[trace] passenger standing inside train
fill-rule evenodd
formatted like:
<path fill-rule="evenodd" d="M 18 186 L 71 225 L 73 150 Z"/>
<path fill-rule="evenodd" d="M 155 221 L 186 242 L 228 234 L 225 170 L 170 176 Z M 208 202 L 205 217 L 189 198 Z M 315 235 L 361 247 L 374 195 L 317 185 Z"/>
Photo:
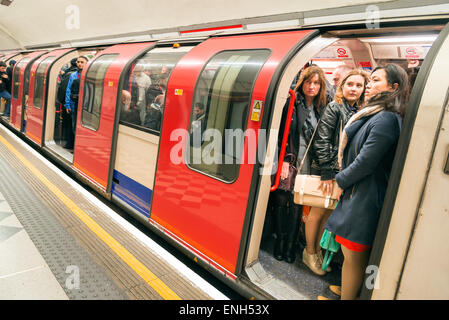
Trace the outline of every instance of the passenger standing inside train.
<path fill-rule="evenodd" d="M 340 243 L 344 257 L 342 276 L 341 296 L 343 300 L 356 298 L 363 282 L 363 278 L 367 265 L 386 191 L 394 157 L 401 129 L 402 120 L 408 98 L 408 78 L 405 70 L 395 64 L 389 64 L 383 67 L 378 67 L 373 70 L 365 91 L 366 106 L 351 117 L 345 127 L 341 138 L 338 156 L 339 161 L 342 165 L 342 171 L 335 176 L 338 186 L 339 203 L 325 225 L 326 229 L 336 234 L 335 240 Z"/>
<path fill-rule="evenodd" d="M 85 56 L 79 56 L 76 63 L 77 70 L 71 74 L 68 82 L 65 97 L 65 101 L 64 105 L 66 109 L 67 114 L 70 114 L 72 119 L 72 134 L 68 138 L 66 148 L 73 149 L 74 145 L 74 140 L 76 128 L 77 106 L 79 90 L 79 82 L 81 75 L 83 69 L 88 60 Z M 76 84 L 74 85 L 75 82 L 78 83 L 78 88 L 76 88 Z"/>
<path fill-rule="evenodd" d="M 12 87 L 12 79 L 13 79 L 12 75 L 14 66 L 16 62 L 15 60 L 11 59 L 9 62 L 9 66 L 7 67 L 6 72 L 8 76 L 9 80 L 9 85 L 7 89 L 7 90 L 11 95 Z"/>
<path fill-rule="evenodd" d="M 334 97 L 337 89 L 340 83 L 340 82 L 347 73 L 353 69 L 343 63 L 342 65 L 337 66 L 334 70 L 332 74 L 332 80 L 333 84 L 329 89 L 330 94 L 333 99 Z"/>
<path fill-rule="evenodd" d="M 74 142 L 73 141 L 72 121 L 70 114 L 66 112 L 64 107 L 65 101 L 65 97 L 68 84 L 70 77 L 72 73 L 78 71 L 76 64 L 78 58 L 73 58 L 68 66 L 64 66 L 61 70 L 58 76 L 59 82 L 56 99 L 57 103 L 56 107 L 59 109 L 60 115 L 62 118 L 62 136 L 61 138 L 64 142 L 64 148 L 72 149 L 74 144 L 70 145 L 70 141 Z"/>
<path fill-rule="evenodd" d="M 8 88 L 10 84 L 10 80 L 6 72 L 6 63 L 2 61 L 0 61 L 0 98 L 2 98 L 6 100 L 5 109 L 3 114 L 6 118 L 10 116 L 10 110 L 11 96 L 7 89 Z"/>
<path fill-rule="evenodd" d="M 316 155 L 312 163 L 311 167 L 321 173 L 321 181 L 320 188 L 324 194 L 332 194 L 333 181 L 335 174 L 339 172 L 338 158 L 337 160 L 340 133 L 350 117 L 359 110 L 364 102 L 364 92 L 369 76 L 365 71 L 359 70 L 352 70 L 343 77 L 337 88 L 335 99 L 327 105 L 322 114 L 313 143 Z M 316 252 L 319 258 L 314 265 L 309 266 L 315 273 L 324 274 L 321 268 L 323 261 L 323 257 L 320 248 L 320 240 L 324 230 L 324 225 L 332 212 L 332 210 L 321 208 L 313 208 L 312 213 L 307 218 L 306 227 L 306 241 L 310 253 Z M 331 268 L 328 268 L 327 272 L 331 272 Z"/>
<path fill-rule="evenodd" d="M 145 70 L 143 65 L 136 65 L 133 71 L 133 76 L 132 80 L 134 85 L 136 85 L 137 89 L 137 98 L 136 105 L 140 115 L 140 124 L 143 125 L 145 119 L 147 102 L 146 101 L 146 90 L 150 87 L 152 83 L 150 77 L 143 71 Z"/>
<path fill-rule="evenodd" d="M 295 105 L 291 122 L 287 146 L 286 147 L 286 154 L 292 152 L 296 157 L 298 163 L 302 160 L 309 142 L 320 117 L 320 113 L 325 106 L 327 101 L 326 90 L 326 82 L 323 70 L 316 66 L 310 66 L 302 71 L 295 88 L 296 96 Z M 292 190 L 286 191 L 278 189 L 273 194 L 276 241 L 274 247 L 273 255 L 278 260 L 284 260 L 290 263 L 294 263 L 296 256 L 296 241 L 299 229 L 302 207 L 294 204 L 292 200 Z M 302 173 L 310 173 L 310 160 L 314 150 L 310 150 L 302 168 Z M 289 163 L 286 159 L 282 164 L 281 179 L 287 179 L 289 171 Z M 285 119 L 287 112 L 287 108 L 284 108 L 282 124 L 285 124 Z M 281 127 L 280 140 L 283 135 Z"/>

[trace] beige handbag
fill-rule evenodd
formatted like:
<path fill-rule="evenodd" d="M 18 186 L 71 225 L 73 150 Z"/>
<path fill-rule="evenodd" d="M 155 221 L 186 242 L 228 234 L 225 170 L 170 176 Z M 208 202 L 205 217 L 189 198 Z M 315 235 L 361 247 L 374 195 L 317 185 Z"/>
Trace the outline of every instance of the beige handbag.
<path fill-rule="evenodd" d="M 294 201 L 296 204 L 314 207 L 329 209 L 334 210 L 338 202 L 336 194 L 338 185 L 335 179 L 333 179 L 333 190 L 331 195 L 327 196 L 323 195 L 322 190 L 318 189 L 321 181 L 321 176 L 300 174 L 302 167 L 318 127 L 319 123 L 318 123 L 311 138 L 303 158 L 300 164 L 298 171 L 298 175 L 296 176 L 294 188 Z"/>
<path fill-rule="evenodd" d="M 321 176 L 311 175 L 298 174 L 295 179 L 294 194 L 294 202 L 297 204 L 328 209 L 335 209 L 338 201 L 336 196 L 337 190 L 337 184 L 334 178 L 333 182 L 333 191 L 331 195 L 327 196 L 323 195 L 322 191 L 318 189 L 321 180 Z"/>

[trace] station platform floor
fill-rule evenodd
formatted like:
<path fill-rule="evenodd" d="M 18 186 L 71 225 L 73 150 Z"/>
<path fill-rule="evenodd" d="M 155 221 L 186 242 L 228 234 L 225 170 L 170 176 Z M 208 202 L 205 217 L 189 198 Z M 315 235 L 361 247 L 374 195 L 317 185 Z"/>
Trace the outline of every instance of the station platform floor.
<path fill-rule="evenodd" d="M 0 124 L 0 299 L 5 300 L 189 300 L 227 300 L 228 298 L 147 236 L 75 182 L 11 132 Z"/>

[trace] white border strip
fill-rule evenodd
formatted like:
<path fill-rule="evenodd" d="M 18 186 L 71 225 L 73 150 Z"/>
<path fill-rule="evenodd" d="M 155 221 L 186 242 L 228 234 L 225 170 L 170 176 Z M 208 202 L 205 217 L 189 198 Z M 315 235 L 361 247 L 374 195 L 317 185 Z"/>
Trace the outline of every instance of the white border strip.
<path fill-rule="evenodd" d="M 163 248 L 115 212 L 69 177 L 63 172 L 9 130 L 1 123 L 0 127 L 11 137 L 20 144 L 28 151 L 41 160 L 47 166 L 67 182 L 83 196 L 105 213 L 128 232 L 147 247 L 151 251 L 158 256 L 161 260 L 165 260 L 172 267 L 205 293 L 215 300 L 229 300 L 229 298 L 219 291 Z"/>
<path fill-rule="evenodd" d="M 439 5 L 433 5 L 416 7 L 406 8 L 390 9 L 384 10 L 380 9 L 379 12 L 380 16 L 378 17 L 384 19 L 389 18 L 395 18 L 407 16 L 420 16 L 442 14 L 447 14 L 449 11 L 449 4 L 441 4 Z M 346 14 L 323 16 L 323 15 L 315 17 L 304 17 L 304 26 L 312 25 L 327 24 L 336 22 L 359 21 L 364 21 L 362 20 L 370 21 L 373 19 L 370 15 L 370 13 L 364 12 L 360 12 L 356 13 Z"/>

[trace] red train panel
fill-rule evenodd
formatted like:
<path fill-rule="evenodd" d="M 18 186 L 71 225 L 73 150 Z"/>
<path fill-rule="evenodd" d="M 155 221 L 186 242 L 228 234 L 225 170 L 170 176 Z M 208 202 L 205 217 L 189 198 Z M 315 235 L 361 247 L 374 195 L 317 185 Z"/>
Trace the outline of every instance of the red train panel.
<path fill-rule="evenodd" d="M 22 130 L 23 110 L 23 106 L 27 105 L 27 97 L 23 97 L 24 89 L 28 89 L 29 83 L 25 83 L 25 73 L 27 69 L 33 61 L 46 52 L 44 51 L 36 51 L 30 53 L 16 63 L 13 72 L 13 79 L 11 100 L 10 121 L 13 126 L 19 130 Z M 16 68 L 20 65 L 20 76 L 17 82 L 14 76 L 16 72 Z"/>
<path fill-rule="evenodd" d="M 120 76 L 123 69 L 130 59 L 152 47 L 155 43 L 135 43 L 131 44 L 121 44 L 113 46 L 104 50 L 84 67 L 80 85 L 79 101 L 78 108 L 74 155 L 74 166 L 79 170 L 87 177 L 105 190 L 107 188 L 109 172 L 113 132 L 115 121 L 116 108 L 118 88 Z M 86 127 L 82 123 L 82 116 L 85 78 L 90 66 L 106 55 L 114 55 L 114 59 L 107 69 L 103 83 L 103 90 L 99 126 L 96 130 Z"/>
<path fill-rule="evenodd" d="M 237 180 L 232 183 L 225 183 L 192 170 L 183 163 L 176 165 L 170 159 L 170 152 L 179 142 L 170 140 L 171 133 L 177 129 L 188 129 L 195 84 L 205 64 L 218 52 L 231 50 L 270 49 L 271 54 L 260 71 L 253 88 L 250 108 L 255 100 L 262 101 L 261 119 L 263 106 L 272 77 L 282 60 L 294 46 L 313 31 L 301 31 L 211 38 L 193 49 L 181 59 L 172 73 L 167 91 L 166 104 L 161 135 L 153 202 L 150 218 L 167 229 L 176 236 L 182 239 L 226 270 L 235 273 L 250 188 L 254 165 L 250 164 L 241 165 Z M 251 121 L 249 117 L 245 128 L 256 130 L 260 128 L 260 121 Z M 246 140 L 244 150 L 247 150 Z"/>

